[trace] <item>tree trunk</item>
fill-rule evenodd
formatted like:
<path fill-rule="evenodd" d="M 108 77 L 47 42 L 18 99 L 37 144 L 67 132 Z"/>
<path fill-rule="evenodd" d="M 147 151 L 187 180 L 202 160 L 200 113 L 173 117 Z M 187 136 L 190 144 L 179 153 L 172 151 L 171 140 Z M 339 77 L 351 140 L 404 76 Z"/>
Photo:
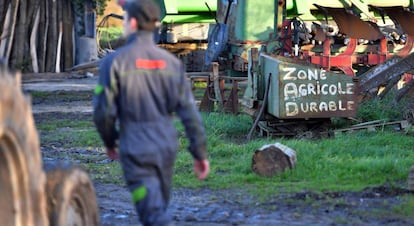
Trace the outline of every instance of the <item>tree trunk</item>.
<path fill-rule="evenodd" d="M 17 23 L 16 21 L 17 19 L 17 14 L 19 6 L 19 0 L 16 0 L 15 4 L 14 5 L 12 1 L 11 7 L 12 11 L 10 12 L 13 12 L 10 25 L 10 31 L 8 37 L 7 46 L 7 50 L 5 55 L 4 58 L 6 62 L 6 64 L 9 64 L 10 59 L 10 55 L 12 50 L 14 35 L 15 27 Z"/>
<path fill-rule="evenodd" d="M 10 40 L 9 34 L 10 34 L 9 30 L 10 26 L 11 14 L 12 9 L 11 8 L 11 4 L 9 4 L 7 8 L 6 16 L 4 18 L 4 24 L 0 38 L 0 58 L 5 58 L 6 56 L 6 51 L 7 45 Z"/>
<path fill-rule="evenodd" d="M 38 34 L 38 30 L 40 13 L 40 9 L 38 9 L 36 13 L 35 19 L 32 32 L 31 34 L 30 43 L 30 50 L 32 60 L 32 64 L 33 72 L 38 73 L 39 71 L 39 69 L 37 57 L 37 47 L 36 43 Z"/>
<path fill-rule="evenodd" d="M 42 8 L 41 13 L 40 24 L 42 25 L 39 30 L 39 49 L 38 54 L 39 64 L 39 68 L 40 72 L 44 72 L 47 71 L 46 68 L 46 52 L 48 37 L 49 17 L 49 9 L 48 11 L 49 6 L 49 2 L 50 1 L 46 0 L 45 1 L 41 1 L 41 6 Z"/>
<path fill-rule="evenodd" d="M 18 69 L 25 71 L 29 63 L 29 59 L 26 59 L 25 56 L 29 56 L 25 54 L 29 48 L 28 39 L 26 42 L 27 33 L 28 35 L 29 23 L 27 22 L 28 14 L 27 16 L 28 10 L 28 5 L 26 0 L 19 0 L 18 15 L 16 22 L 16 34 L 17 35 L 13 36 L 14 42 L 12 46 L 16 47 L 11 49 L 10 61 L 11 65 L 13 65 Z"/>
<path fill-rule="evenodd" d="M 62 60 L 63 58 L 62 66 L 64 69 L 68 68 L 73 67 L 74 63 L 74 46 L 73 44 L 74 40 L 73 25 L 74 21 L 72 4 L 71 1 L 65 1 L 61 4 L 63 4 L 62 8 L 63 24 L 63 32 L 62 53 Z"/>
<path fill-rule="evenodd" d="M 0 58 L 3 58 L 8 65 L 23 71 L 46 72 L 55 72 L 57 68 L 60 70 L 73 67 L 75 62 L 75 38 L 74 28 L 75 20 L 74 9 L 72 0 L 0 0 Z M 62 22 L 62 28 L 59 27 Z M 58 62 L 55 61 L 59 58 Z"/>
<path fill-rule="evenodd" d="M 62 39 L 63 27 L 63 23 L 61 22 L 60 21 L 59 28 L 58 42 L 57 46 L 56 61 L 56 65 L 55 72 L 59 73 L 61 72 L 60 68 L 61 62 L 61 53 Z"/>
<path fill-rule="evenodd" d="M 11 2 L 11 0 L 0 0 L 0 21 L 5 21 L 7 10 L 8 12 L 8 7 L 10 6 Z M 5 25 L 7 24 L 1 23 L 0 24 L 0 31 L 4 30 L 4 29 L 9 27 Z"/>
<path fill-rule="evenodd" d="M 257 174 L 261 176 L 269 177 L 284 172 L 285 170 L 294 168 L 296 161 L 296 152 L 288 147 L 279 143 L 274 144 L 266 145 L 255 151 L 252 158 L 252 163 L 251 167 L 253 171 Z"/>
<path fill-rule="evenodd" d="M 57 48 L 58 30 L 57 32 L 58 27 L 57 23 L 58 18 L 57 11 L 57 2 L 53 0 L 48 0 L 49 2 L 49 27 L 48 40 L 46 48 L 46 70 L 49 72 L 53 72 L 55 71 L 56 53 Z"/>

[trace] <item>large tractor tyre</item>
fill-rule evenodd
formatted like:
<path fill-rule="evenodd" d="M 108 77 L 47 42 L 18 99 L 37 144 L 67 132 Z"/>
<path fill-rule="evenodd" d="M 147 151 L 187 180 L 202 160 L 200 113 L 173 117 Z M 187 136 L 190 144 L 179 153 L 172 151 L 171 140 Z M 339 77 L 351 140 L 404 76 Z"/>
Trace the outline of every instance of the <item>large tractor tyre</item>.
<path fill-rule="evenodd" d="M 47 178 L 47 184 L 46 188 L 48 204 L 49 221 L 51 226 L 99 226 L 99 215 L 95 191 L 88 174 L 81 167 L 71 166 L 71 167 L 57 168 L 50 170 L 46 172 Z"/>
<path fill-rule="evenodd" d="M 45 175 L 42 169 L 42 163 L 38 136 L 32 114 L 31 107 L 30 98 L 24 95 L 21 89 L 21 77 L 20 73 L 10 71 L 0 64 L 0 168 L 0 217 L 2 226 L 19 226 L 48 225 L 45 192 Z"/>

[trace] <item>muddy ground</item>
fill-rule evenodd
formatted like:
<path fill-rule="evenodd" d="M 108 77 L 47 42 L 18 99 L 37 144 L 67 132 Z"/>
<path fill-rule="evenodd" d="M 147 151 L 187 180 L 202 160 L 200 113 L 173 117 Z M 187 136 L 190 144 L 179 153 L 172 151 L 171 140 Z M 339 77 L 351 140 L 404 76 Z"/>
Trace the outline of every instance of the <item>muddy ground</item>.
<path fill-rule="evenodd" d="M 219 226 L 224 225 L 414 225 L 414 218 L 394 214 L 394 209 L 399 207 L 403 196 L 411 193 L 405 189 L 405 184 L 398 187 L 385 186 L 368 188 L 359 192 L 330 192 L 319 194 L 309 192 L 293 193 L 280 193 L 276 191 L 274 197 L 268 197 L 265 202 L 260 202 L 245 191 L 237 189 L 221 190 L 177 188 L 173 188 L 172 201 L 169 209 L 177 225 Z M 71 120 L 82 119 L 91 119 L 91 100 L 92 90 L 97 78 L 88 78 L 86 79 L 66 79 L 52 83 L 41 81 L 25 81 L 23 87 L 25 91 L 29 93 L 35 90 L 50 92 L 50 95 L 39 98 L 32 98 L 35 123 L 46 121 L 67 119 Z M 123 185 L 105 183 L 98 179 L 94 181 L 99 208 L 101 225 L 106 226 L 116 226 L 139 225 L 136 214 L 132 206 L 129 193 Z M 86 164 L 90 160 L 102 164 L 110 164 L 100 146 L 94 149 L 78 147 L 63 148 L 63 144 L 42 142 L 41 149 L 44 161 L 66 161 L 76 164 L 81 163 Z M 74 95 L 59 95 L 63 92 L 69 92 Z M 46 135 L 40 131 L 40 136 Z M 82 159 L 75 157 L 81 155 Z"/>

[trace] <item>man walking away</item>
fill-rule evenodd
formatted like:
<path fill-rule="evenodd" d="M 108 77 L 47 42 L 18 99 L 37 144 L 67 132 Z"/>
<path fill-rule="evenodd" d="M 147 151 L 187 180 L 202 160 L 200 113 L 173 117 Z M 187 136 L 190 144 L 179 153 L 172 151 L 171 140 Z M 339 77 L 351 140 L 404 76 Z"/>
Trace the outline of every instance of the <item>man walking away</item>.
<path fill-rule="evenodd" d="M 132 194 L 132 198 L 142 224 L 146 226 L 156 226 L 171 225 L 172 219 L 167 213 L 167 208 L 170 198 L 173 170 L 178 144 L 178 135 L 173 122 L 173 115 L 177 114 L 184 126 L 190 144 L 189 150 L 194 160 L 194 171 L 198 179 L 202 180 L 208 175 L 210 167 L 207 157 L 207 148 L 205 131 L 188 82 L 183 64 L 172 54 L 158 47 L 154 41 L 154 30 L 159 23 L 159 7 L 151 0 L 119 0 L 119 4 L 123 7 L 124 13 L 123 25 L 124 33 L 128 40 L 126 45 L 104 58 L 100 66 L 100 75 L 93 100 L 94 114 L 94 122 L 106 148 L 108 157 L 112 159 L 119 158 L 127 185 Z"/>

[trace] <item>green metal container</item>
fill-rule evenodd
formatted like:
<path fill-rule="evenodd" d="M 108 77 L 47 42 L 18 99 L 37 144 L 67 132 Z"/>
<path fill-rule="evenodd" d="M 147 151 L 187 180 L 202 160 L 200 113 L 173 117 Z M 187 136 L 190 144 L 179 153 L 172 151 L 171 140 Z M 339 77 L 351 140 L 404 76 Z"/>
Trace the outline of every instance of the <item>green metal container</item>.
<path fill-rule="evenodd" d="M 275 1 L 238 0 L 237 3 L 232 6 L 227 23 L 229 27 L 229 42 L 252 42 L 268 40 L 270 34 L 274 32 Z M 224 22 L 225 18 L 225 14 L 228 6 L 228 2 L 222 3 L 219 0 L 219 17 L 221 22 Z"/>
<path fill-rule="evenodd" d="M 207 3 L 212 11 L 216 11 L 217 9 L 217 0 L 205 0 L 201 1 L 197 0 L 164 0 L 165 7 L 167 12 L 167 14 L 175 14 L 193 12 L 208 12 L 208 7 L 207 9 L 206 3 Z"/>
<path fill-rule="evenodd" d="M 217 9 L 217 0 L 206 0 L 202 1 L 194 0 L 156 0 L 159 1 L 161 6 L 164 6 L 163 18 L 163 22 L 170 23 L 214 23 L 215 21 L 213 16 Z M 210 8 L 211 12 L 209 10 L 206 4 L 207 3 Z"/>
<path fill-rule="evenodd" d="M 311 65 L 293 61 L 289 58 L 274 56 L 270 56 L 266 54 L 260 54 L 260 63 L 258 76 L 264 77 L 256 80 L 263 82 L 258 87 L 266 87 L 269 76 L 271 76 L 267 100 L 267 112 L 272 115 L 280 119 L 303 118 L 319 118 L 342 117 L 348 117 L 355 116 L 358 102 L 356 92 L 357 84 L 351 76 L 329 72 Z M 265 92 L 264 88 L 258 89 L 258 95 Z"/>

